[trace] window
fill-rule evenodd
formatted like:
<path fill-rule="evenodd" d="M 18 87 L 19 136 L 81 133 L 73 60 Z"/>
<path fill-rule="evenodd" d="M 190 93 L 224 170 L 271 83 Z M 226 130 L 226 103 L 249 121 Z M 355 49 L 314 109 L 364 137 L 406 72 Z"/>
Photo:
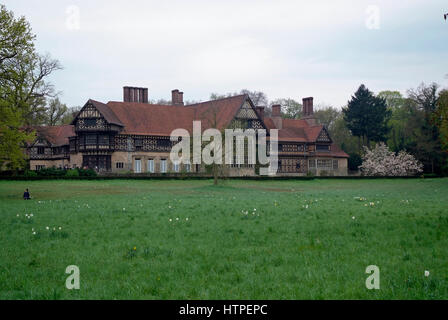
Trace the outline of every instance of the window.
<path fill-rule="evenodd" d="M 157 146 L 160 147 L 169 147 L 170 145 L 170 140 L 166 139 L 157 139 Z"/>
<path fill-rule="evenodd" d="M 149 173 L 154 173 L 154 161 L 153 159 L 149 159 L 148 162 L 148 164 L 147 169 Z"/>
<path fill-rule="evenodd" d="M 167 163 L 166 159 L 162 159 L 160 162 L 160 172 L 162 173 L 166 173 L 167 171 Z"/>
<path fill-rule="evenodd" d="M 173 171 L 175 172 L 179 172 L 179 164 L 173 164 Z"/>
<path fill-rule="evenodd" d="M 124 163 L 122 162 L 117 162 L 116 164 L 116 168 L 119 169 L 123 169 L 124 167 Z"/>
<path fill-rule="evenodd" d="M 338 160 L 333 160 L 333 169 L 336 170 L 338 169 Z"/>
<path fill-rule="evenodd" d="M 85 137 L 85 141 L 86 145 L 96 145 L 97 143 L 97 136 L 95 135 L 86 135 Z"/>
<path fill-rule="evenodd" d="M 96 119 L 84 119 L 84 123 L 86 127 L 92 127 L 96 126 Z"/>
<path fill-rule="evenodd" d="M 45 152 L 45 148 L 43 147 L 38 147 L 37 149 L 37 153 L 40 154 L 44 154 Z"/>
<path fill-rule="evenodd" d="M 141 173 L 142 171 L 141 159 L 137 158 L 135 160 L 134 172 L 137 173 Z"/>
<path fill-rule="evenodd" d="M 143 144 L 143 139 L 139 138 L 138 139 L 134 139 L 134 143 L 136 151 L 137 150 L 142 150 Z"/>
<path fill-rule="evenodd" d="M 329 145 L 316 145 L 316 150 L 322 152 L 328 152 L 329 150 Z"/>
<path fill-rule="evenodd" d="M 314 159 L 310 160 L 309 161 L 309 167 L 312 168 L 316 168 L 316 160 Z"/>
<path fill-rule="evenodd" d="M 98 143 L 101 145 L 109 145 L 109 136 L 107 135 L 100 135 L 98 138 Z"/>
<path fill-rule="evenodd" d="M 317 160 L 317 165 L 319 169 L 331 169 L 332 167 L 332 160 Z"/>
<path fill-rule="evenodd" d="M 188 164 L 185 164 L 185 170 L 187 173 L 191 172 L 191 166 L 188 162 Z"/>
<path fill-rule="evenodd" d="M 45 168 L 45 165 L 36 165 L 36 170 L 40 170 Z"/>

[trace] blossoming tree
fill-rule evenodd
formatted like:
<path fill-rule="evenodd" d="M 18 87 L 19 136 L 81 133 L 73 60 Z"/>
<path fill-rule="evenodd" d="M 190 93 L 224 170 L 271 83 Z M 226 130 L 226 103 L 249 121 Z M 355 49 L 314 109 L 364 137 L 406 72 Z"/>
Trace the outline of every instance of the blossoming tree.
<path fill-rule="evenodd" d="M 402 150 L 397 154 L 389 150 L 389 148 L 382 142 L 375 146 L 375 148 L 371 150 L 364 146 L 365 153 L 363 156 L 363 162 L 360 168 L 363 174 L 367 176 L 408 176 L 415 175 L 422 172 L 423 165 L 411 155 Z"/>

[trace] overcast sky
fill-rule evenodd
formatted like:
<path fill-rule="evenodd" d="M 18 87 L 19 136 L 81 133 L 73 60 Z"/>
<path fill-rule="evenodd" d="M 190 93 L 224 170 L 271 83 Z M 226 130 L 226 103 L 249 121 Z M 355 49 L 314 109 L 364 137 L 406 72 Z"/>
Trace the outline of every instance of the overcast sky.
<path fill-rule="evenodd" d="M 270 100 L 289 97 L 300 100 L 304 97 L 314 96 L 316 104 L 327 104 L 339 107 L 344 105 L 362 82 L 373 91 L 398 90 L 403 93 L 423 82 L 436 82 L 448 88 L 448 21 L 443 20 L 443 14 L 448 12 L 448 2 L 444 0 L 370 0 L 337 1 L 333 0 L 293 1 L 216 1 L 210 0 L 166 1 L 128 1 L 2 0 L 8 9 L 27 18 L 37 36 L 37 47 L 40 53 L 48 52 L 62 63 L 64 69 L 53 76 L 51 80 L 62 93 L 61 99 L 70 106 L 83 105 L 90 98 L 105 102 L 122 100 L 122 87 L 126 85 L 148 87 L 150 99 L 171 98 L 171 89 L 184 90 L 184 100 L 207 100 L 211 92 L 224 93 L 238 91 L 244 88 L 266 92 Z"/>

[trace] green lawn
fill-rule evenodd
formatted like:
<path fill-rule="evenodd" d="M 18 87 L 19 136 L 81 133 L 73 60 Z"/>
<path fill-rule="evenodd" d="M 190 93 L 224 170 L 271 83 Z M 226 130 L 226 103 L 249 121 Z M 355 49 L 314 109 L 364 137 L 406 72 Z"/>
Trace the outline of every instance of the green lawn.
<path fill-rule="evenodd" d="M 29 182 L 0 181 L 0 299 L 448 299 L 448 179 L 416 179 L 411 180 L 335 180 L 289 181 L 227 181 L 215 188 L 210 181 L 37 181 Z M 77 265 L 80 269 L 80 290 L 68 290 L 65 286 L 67 265 Z M 366 270 L 370 264 L 380 267 L 380 290 L 366 290 Z M 20 200 L 25 187 L 30 188 L 33 201 Z M 30 219 L 24 214 L 34 214 Z M 425 270 L 431 273 L 425 278 Z"/>

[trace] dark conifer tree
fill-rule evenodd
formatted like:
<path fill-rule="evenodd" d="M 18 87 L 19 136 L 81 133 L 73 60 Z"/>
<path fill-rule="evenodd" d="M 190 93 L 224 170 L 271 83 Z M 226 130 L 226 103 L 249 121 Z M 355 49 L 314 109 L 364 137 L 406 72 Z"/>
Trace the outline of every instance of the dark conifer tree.
<path fill-rule="evenodd" d="M 391 115 L 391 111 L 387 107 L 385 99 L 376 96 L 362 84 L 348 103 L 347 107 L 343 108 L 344 119 L 348 128 L 354 136 L 360 137 L 360 145 L 370 145 L 370 141 L 385 141 L 389 129 L 387 123 Z"/>

